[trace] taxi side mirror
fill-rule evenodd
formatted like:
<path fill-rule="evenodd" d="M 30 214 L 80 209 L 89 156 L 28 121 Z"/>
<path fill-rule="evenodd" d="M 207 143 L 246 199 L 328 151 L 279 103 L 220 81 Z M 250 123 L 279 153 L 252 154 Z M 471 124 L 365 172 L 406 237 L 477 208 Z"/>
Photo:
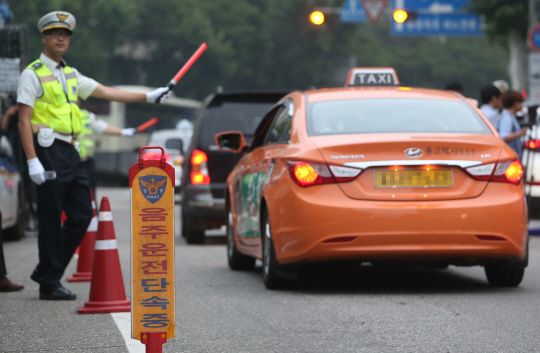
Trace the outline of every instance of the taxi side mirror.
<path fill-rule="evenodd" d="M 238 131 L 228 131 L 226 132 L 222 132 L 215 135 L 216 143 L 220 150 L 227 152 L 233 152 L 235 153 L 242 152 L 247 145 L 243 133 Z"/>

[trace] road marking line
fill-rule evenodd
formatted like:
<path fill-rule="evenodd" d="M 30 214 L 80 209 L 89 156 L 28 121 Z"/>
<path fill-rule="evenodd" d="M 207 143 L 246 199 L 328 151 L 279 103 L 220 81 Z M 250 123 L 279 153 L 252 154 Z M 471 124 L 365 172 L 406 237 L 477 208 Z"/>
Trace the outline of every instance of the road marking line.
<path fill-rule="evenodd" d="M 146 346 L 139 341 L 131 338 L 131 313 L 110 313 L 113 319 L 121 333 L 124 339 L 129 352 L 130 353 L 146 353 Z"/>

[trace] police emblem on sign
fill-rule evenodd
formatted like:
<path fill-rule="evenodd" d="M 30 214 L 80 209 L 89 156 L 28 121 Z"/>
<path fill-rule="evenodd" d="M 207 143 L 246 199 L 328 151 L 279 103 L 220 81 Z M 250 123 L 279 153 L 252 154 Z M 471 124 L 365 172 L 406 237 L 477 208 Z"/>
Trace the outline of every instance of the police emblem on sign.
<path fill-rule="evenodd" d="M 153 204 L 160 200 L 164 194 L 166 189 L 167 177 L 158 175 L 151 175 L 147 176 L 143 176 L 139 178 L 140 188 L 142 193 L 147 200 Z"/>

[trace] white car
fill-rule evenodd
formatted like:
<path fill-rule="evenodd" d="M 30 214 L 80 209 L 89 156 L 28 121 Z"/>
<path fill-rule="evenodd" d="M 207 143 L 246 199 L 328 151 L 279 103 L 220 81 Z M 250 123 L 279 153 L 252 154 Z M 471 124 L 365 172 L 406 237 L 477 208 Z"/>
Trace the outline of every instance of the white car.
<path fill-rule="evenodd" d="M 185 149 L 182 132 L 175 129 L 165 129 L 163 130 L 155 130 L 151 135 L 147 146 L 159 146 L 164 148 L 167 162 L 173 166 L 175 170 L 175 193 L 179 193 L 181 183 L 183 168 L 182 166 L 184 161 L 184 149 Z M 159 158 L 161 153 L 159 150 L 145 151 L 145 158 L 153 158 L 149 156 L 157 153 L 154 158 Z"/>
<path fill-rule="evenodd" d="M 524 146 L 522 157 L 522 163 L 525 169 L 525 176 L 524 180 L 525 184 L 525 194 L 528 200 L 529 212 L 529 218 L 533 218 L 540 219 L 540 128 L 537 123 L 540 123 L 540 108 L 536 105 L 528 107 L 525 111 L 527 123 L 522 122 L 526 120 L 518 116 L 518 120 L 523 124 L 527 124 L 529 128 L 526 136 L 522 139 Z"/>
<path fill-rule="evenodd" d="M 13 155 L 11 144 L 9 140 L 6 136 L 1 136 L 0 141 L 0 208 L 2 215 L 2 234 L 4 239 L 21 239 L 24 235 L 23 187 L 20 174 L 10 161 Z"/>

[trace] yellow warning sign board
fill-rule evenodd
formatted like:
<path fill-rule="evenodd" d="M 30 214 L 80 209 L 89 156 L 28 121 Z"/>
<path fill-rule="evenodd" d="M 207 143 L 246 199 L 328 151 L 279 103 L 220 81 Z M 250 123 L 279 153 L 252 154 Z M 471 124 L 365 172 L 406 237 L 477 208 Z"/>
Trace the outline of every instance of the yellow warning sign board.
<path fill-rule="evenodd" d="M 139 162 L 130 168 L 130 176 L 132 223 L 131 261 L 132 265 L 132 338 L 141 340 L 141 332 L 167 332 L 167 339 L 174 337 L 175 318 L 174 251 L 174 168 L 162 160 L 151 159 L 145 160 L 139 156 Z M 140 150 L 147 149 L 160 147 L 144 147 Z"/>

